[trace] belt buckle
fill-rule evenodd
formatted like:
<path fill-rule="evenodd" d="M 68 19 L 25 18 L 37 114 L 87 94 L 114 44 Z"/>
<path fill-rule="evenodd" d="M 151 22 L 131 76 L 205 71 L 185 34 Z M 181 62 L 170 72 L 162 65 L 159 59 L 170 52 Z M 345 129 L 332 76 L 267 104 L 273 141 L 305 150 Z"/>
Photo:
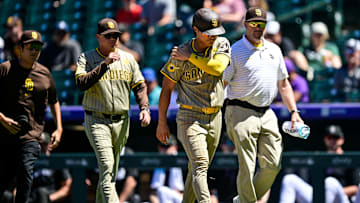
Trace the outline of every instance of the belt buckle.
<path fill-rule="evenodd" d="M 202 108 L 202 112 L 204 112 L 206 114 L 211 114 L 216 113 L 216 108 L 208 107 L 204 107 Z"/>

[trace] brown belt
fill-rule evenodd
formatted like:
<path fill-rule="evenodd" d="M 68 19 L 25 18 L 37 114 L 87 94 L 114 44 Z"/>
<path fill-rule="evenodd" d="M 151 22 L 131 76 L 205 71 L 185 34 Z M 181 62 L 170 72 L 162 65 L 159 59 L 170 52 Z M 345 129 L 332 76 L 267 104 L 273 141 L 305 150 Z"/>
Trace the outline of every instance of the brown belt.
<path fill-rule="evenodd" d="M 204 107 L 200 108 L 202 107 L 191 106 L 183 104 L 180 104 L 181 109 L 182 108 L 191 110 L 204 113 L 205 114 L 212 114 L 217 113 L 220 109 L 220 107 Z"/>

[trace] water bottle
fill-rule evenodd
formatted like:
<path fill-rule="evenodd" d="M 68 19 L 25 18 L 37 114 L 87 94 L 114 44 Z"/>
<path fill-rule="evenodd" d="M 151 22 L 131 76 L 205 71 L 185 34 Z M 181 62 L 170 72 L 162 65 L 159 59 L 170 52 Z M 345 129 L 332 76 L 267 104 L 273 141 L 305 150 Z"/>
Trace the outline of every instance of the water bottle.
<path fill-rule="evenodd" d="M 305 124 L 299 122 L 295 122 L 294 124 L 294 128 L 292 130 L 291 127 L 291 121 L 285 121 L 282 126 L 282 130 L 286 133 L 292 136 L 297 137 L 304 139 L 307 139 L 310 134 L 310 127 Z"/>

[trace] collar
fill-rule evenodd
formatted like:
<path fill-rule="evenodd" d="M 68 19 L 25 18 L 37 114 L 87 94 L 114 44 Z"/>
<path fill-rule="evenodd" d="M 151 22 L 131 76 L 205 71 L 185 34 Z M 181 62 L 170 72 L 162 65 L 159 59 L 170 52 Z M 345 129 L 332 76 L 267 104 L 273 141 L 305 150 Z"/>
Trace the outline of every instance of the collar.
<path fill-rule="evenodd" d="M 205 49 L 205 52 L 200 52 L 196 50 L 195 45 L 195 39 L 197 38 L 193 38 L 191 44 L 192 51 L 195 53 L 204 53 L 204 56 L 207 56 L 208 52 L 212 46 Z"/>
<path fill-rule="evenodd" d="M 267 41 L 263 38 L 265 37 L 262 37 L 262 41 L 263 43 L 261 47 L 259 48 L 255 46 L 246 38 L 245 33 L 242 38 L 244 45 L 248 48 L 246 49 L 253 50 L 262 50 L 266 49 Z"/>

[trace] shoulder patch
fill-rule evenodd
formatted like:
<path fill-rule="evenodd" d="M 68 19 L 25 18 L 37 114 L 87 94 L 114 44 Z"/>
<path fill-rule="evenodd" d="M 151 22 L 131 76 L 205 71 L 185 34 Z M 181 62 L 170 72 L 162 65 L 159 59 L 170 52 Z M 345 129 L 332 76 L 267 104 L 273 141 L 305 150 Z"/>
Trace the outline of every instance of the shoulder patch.
<path fill-rule="evenodd" d="M 176 69 L 180 69 L 176 67 L 173 63 L 169 63 L 167 66 L 167 70 L 170 72 L 174 72 Z"/>

